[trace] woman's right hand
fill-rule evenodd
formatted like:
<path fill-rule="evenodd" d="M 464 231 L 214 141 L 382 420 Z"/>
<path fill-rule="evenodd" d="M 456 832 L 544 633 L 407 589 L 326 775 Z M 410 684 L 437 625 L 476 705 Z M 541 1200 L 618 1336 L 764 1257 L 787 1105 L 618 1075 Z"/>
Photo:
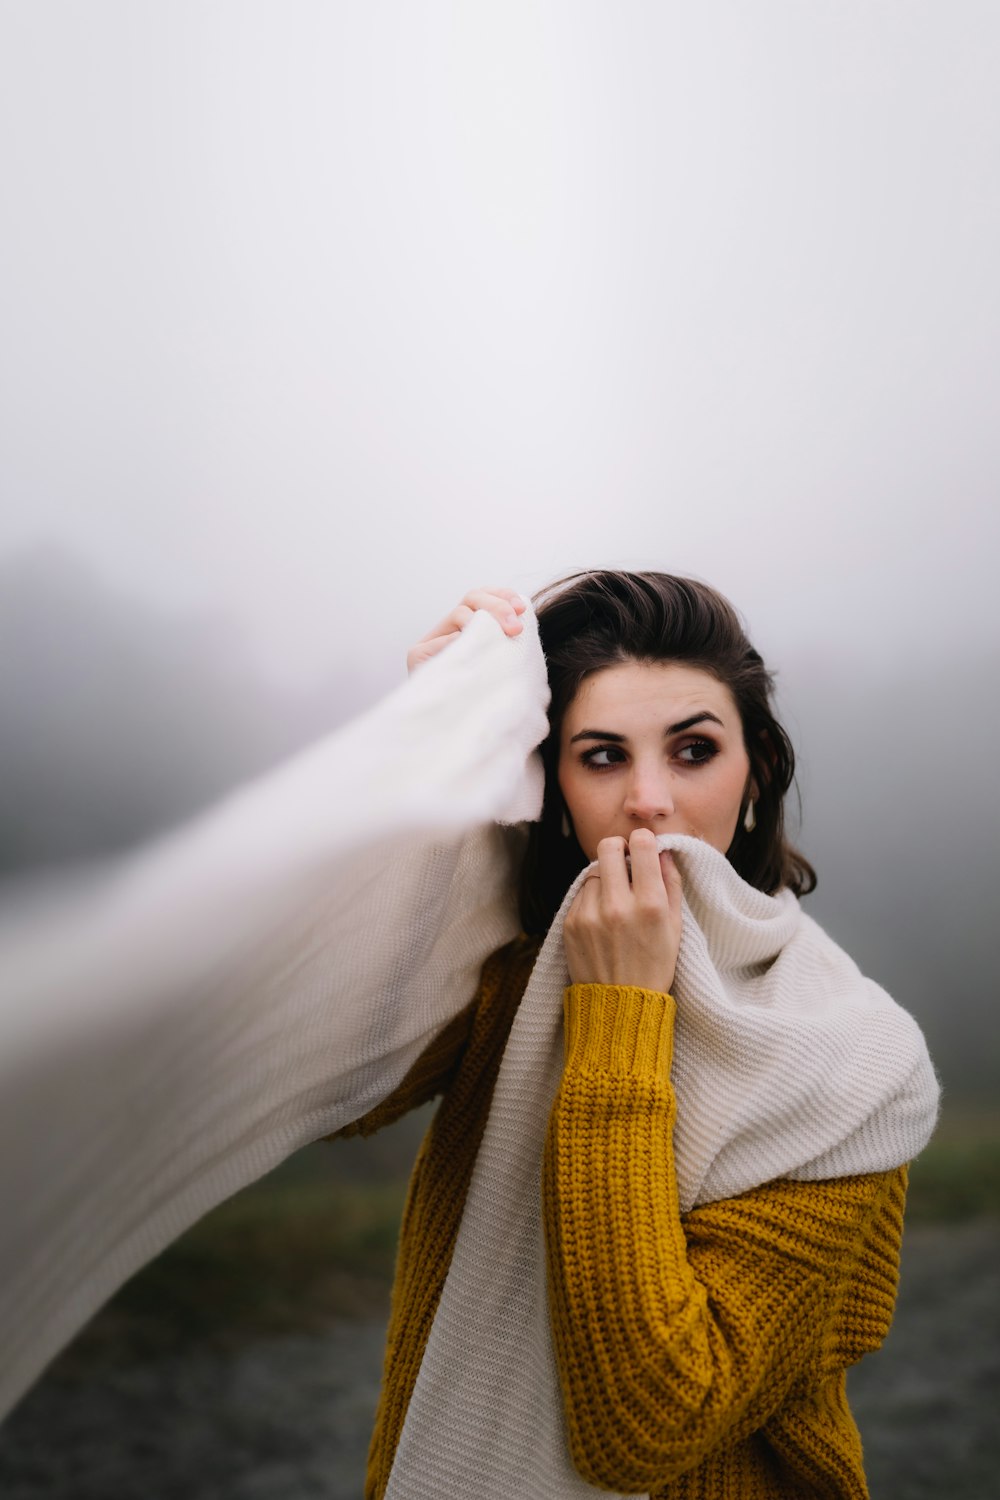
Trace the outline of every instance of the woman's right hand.
<path fill-rule="evenodd" d="M 570 982 L 634 986 L 660 993 L 672 992 L 682 929 L 682 886 L 680 874 L 670 851 L 657 852 L 655 835 L 648 829 L 636 829 L 628 840 L 610 835 L 597 844 L 598 870 L 584 880 L 564 918 L 563 938 Z M 626 852 L 631 858 L 631 875 L 626 865 Z"/>
<path fill-rule="evenodd" d="M 523 628 L 519 617 L 527 606 L 522 596 L 512 589 L 502 588 L 480 588 L 469 591 L 457 606 L 412 647 L 407 654 L 407 667 L 408 673 L 443 649 L 460 634 L 478 609 L 485 609 L 494 615 L 508 636 L 518 635 Z"/>

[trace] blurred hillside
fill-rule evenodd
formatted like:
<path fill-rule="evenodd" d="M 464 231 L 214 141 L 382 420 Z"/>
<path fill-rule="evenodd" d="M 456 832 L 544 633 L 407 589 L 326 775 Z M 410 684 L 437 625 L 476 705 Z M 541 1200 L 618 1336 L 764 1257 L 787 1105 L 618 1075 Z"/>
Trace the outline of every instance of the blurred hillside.
<path fill-rule="evenodd" d="M 49 549 L 5 561 L 0 574 L 0 880 L 117 852 L 172 825 L 366 707 L 403 674 L 363 672 L 357 664 L 343 666 L 308 689 L 292 690 L 264 677 L 240 636 L 220 618 L 168 616 L 107 586 L 68 552 Z M 901 660 L 891 671 L 838 655 L 809 659 L 791 649 L 779 664 L 780 711 L 799 750 L 804 812 L 800 843 L 819 871 L 819 888 L 805 906 L 923 1024 L 952 1103 L 991 1100 L 1000 1071 L 994 966 L 995 893 L 1000 875 L 1000 801 L 990 789 L 994 746 L 1000 742 L 1000 708 L 987 686 L 998 676 L 996 657 L 972 641 L 965 659 L 942 664 Z"/>
<path fill-rule="evenodd" d="M 111 588 L 65 551 L 49 547 L 5 562 L 0 569 L 0 878 L 119 851 L 186 818 L 240 782 L 264 770 L 355 713 L 376 695 L 348 667 L 307 691 L 294 692 L 264 678 L 240 636 L 220 617 L 169 616 Z"/>

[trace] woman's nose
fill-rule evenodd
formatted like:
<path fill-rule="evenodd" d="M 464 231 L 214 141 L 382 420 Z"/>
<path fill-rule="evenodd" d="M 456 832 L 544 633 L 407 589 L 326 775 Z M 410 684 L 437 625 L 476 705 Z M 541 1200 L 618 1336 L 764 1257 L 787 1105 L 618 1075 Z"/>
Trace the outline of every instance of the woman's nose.
<path fill-rule="evenodd" d="M 659 816 L 670 816 L 675 810 L 669 774 L 662 771 L 641 771 L 635 770 L 630 778 L 624 803 L 624 810 L 627 816 L 645 820 L 652 820 Z"/>

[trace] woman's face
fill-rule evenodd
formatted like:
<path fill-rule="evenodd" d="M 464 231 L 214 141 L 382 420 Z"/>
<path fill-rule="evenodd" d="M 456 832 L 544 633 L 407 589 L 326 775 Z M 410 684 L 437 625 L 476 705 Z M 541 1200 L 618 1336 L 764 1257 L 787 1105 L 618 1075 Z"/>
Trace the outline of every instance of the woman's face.
<path fill-rule="evenodd" d="M 557 778 L 581 849 L 593 861 L 599 840 L 609 836 L 629 837 L 638 828 L 698 837 L 725 854 L 732 842 L 751 773 L 739 713 L 729 688 L 704 670 L 677 663 L 627 662 L 599 670 L 584 680 L 564 715 L 561 733 Z"/>

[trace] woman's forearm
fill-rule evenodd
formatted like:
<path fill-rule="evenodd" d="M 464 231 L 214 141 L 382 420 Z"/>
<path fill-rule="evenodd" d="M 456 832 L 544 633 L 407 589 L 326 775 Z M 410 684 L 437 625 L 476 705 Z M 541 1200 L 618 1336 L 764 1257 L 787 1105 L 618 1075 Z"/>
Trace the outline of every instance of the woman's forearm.
<path fill-rule="evenodd" d="M 613 985 L 578 985 L 566 990 L 566 1060 L 564 1076 L 551 1115 L 544 1156 L 544 1197 L 551 1311 L 571 1451 L 577 1468 L 589 1482 L 618 1489 L 655 1488 L 698 1464 L 715 1446 L 738 1441 L 764 1424 L 803 1373 L 819 1370 L 845 1267 L 854 1263 L 864 1242 L 864 1228 L 887 1185 L 880 1176 L 821 1183 L 775 1182 L 738 1197 L 680 1216 L 672 1148 L 675 1101 L 669 1073 L 675 1003 L 669 996 Z"/>

